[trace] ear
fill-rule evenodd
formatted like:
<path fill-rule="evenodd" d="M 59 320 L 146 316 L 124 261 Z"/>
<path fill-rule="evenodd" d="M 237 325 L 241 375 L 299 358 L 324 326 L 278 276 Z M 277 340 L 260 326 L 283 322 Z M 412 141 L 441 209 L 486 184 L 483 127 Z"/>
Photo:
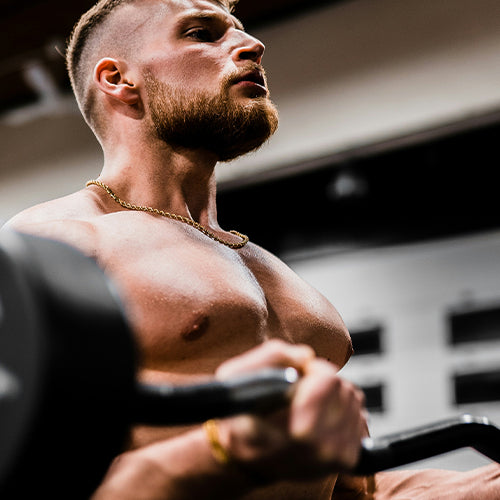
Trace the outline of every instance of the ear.
<path fill-rule="evenodd" d="M 107 95 L 128 105 L 136 105 L 140 99 L 140 93 L 132 78 L 127 78 L 127 71 L 126 64 L 122 61 L 110 58 L 103 58 L 96 65 L 94 71 L 94 81 L 100 90 Z"/>

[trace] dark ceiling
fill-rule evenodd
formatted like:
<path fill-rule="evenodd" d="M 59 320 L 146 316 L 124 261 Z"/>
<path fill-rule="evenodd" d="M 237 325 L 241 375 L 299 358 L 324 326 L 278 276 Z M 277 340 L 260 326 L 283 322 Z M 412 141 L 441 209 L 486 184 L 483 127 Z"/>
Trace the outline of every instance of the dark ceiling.
<path fill-rule="evenodd" d="M 65 41 L 78 17 L 93 4 L 96 0 L 0 0 L 2 14 L 0 29 L 0 114 L 11 109 L 40 100 L 41 93 L 49 91 L 66 92 L 69 88 L 62 56 L 59 52 L 64 50 Z M 338 2 L 342 0 L 241 0 L 235 13 L 248 28 L 256 27 L 298 14 L 321 4 Z M 37 68 L 36 74 L 31 71 L 31 81 L 28 68 Z"/>

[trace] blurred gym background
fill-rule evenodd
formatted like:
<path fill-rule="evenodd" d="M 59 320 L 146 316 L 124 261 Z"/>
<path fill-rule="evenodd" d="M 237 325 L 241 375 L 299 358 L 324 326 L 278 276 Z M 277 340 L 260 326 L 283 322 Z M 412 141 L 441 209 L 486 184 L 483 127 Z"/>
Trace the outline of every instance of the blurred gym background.
<path fill-rule="evenodd" d="M 265 62 L 273 98 L 281 112 L 280 130 L 260 152 L 218 167 L 220 218 L 223 227 L 240 229 L 261 245 L 276 253 L 335 304 L 351 330 L 356 353 L 342 373 L 365 389 L 371 416 L 371 433 L 375 436 L 467 412 L 487 416 L 500 425 L 500 220 L 498 214 L 498 181 L 500 121 L 500 3 L 496 0 L 241 0 L 237 13 L 249 30 L 267 44 Z M 85 181 L 98 175 L 102 162 L 100 148 L 77 111 L 65 73 L 63 59 L 65 40 L 78 16 L 94 2 L 89 0 L 1 0 L 0 63 L 0 220 L 5 221 L 23 208 L 83 188 Z M 473 451 L 462 451 L 414 465 L 467 469 L 487 462 Z"/>

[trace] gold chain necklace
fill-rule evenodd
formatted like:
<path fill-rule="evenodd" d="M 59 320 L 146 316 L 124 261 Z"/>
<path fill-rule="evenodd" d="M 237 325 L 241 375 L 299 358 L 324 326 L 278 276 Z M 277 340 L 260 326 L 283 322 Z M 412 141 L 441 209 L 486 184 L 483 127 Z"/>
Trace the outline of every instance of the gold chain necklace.
<path fill-rule="evenodd" d="M 131 210 L 147 212 L 188 224 L 201 232 L 210 238 L 232 249 L 239 249 L 245 246 L 249 242 L 249 237 L 234 230 L 228 231 L 231 233 L 239 237 L 242 241 L 238 243 L 232 243 L 220 238 L 202 225 L 190 218 L 184 216 L 163 211 L 152 207 L 136 205 L 123 201 L 105 184 L 97 180 L 91 180 L 86 183 L 86 187 L 93 185 L 99 186 L 107 192 L 112 199 L 124 208 Z"/>

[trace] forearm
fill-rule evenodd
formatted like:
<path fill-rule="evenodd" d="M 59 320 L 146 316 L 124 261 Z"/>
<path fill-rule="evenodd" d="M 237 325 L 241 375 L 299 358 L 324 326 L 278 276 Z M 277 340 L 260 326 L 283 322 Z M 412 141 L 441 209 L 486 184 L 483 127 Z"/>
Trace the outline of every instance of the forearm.
<path fill-rule="evenodd" d="M 256 488 L 265 488 L 278 482 L 322 480 L 340 468 L 351 468 L 358 459 L 361 440 L 365 433 L 366 423 L 362 394 L 357 388 L 337 376 L 337 368 L 324 360 L 315 358 L 312 350 L 304 346 L 292 346 L 276 341 L 270 341 L 222 365 L 217 374 L 220 378 L 269 366 L 290 366 L 301 372 L 302 376 L 293 393 L 289 407 L 279 412 L 261 416 L 242 415 L 218 421 L 217 426 L 207 426 L 123 454 L 113 465 L 92 500 L 192 500 L 198 498 L 208 498 L 237 500 Z"/>
<path fill-rule="evenodd" d="M 214 458 L 204 431 L 200 428 L 169 440 L 156 443 L 121 455 L 110 468 L 105 479 L 91 500 L 191 500 L 195 498 L 205 498 L 208 490 L 211 498 L 223 499 L 236 499 L 250 490 L 252 486 L 250 479 L 242 472 L 227 465 L 221 464 Z"/>
<path fill-rule="evenodd" d="M 495 500 L 500 498 L 500 465 L 494 464 L 480 468 L 467 472 L 460 472 L 441 470 L 424 470 L 383 472 L 375 475 L 375 488 L 373 496 L 367 498 L 375 500 L 405 500 L 410 498 L 414 500 Z"/>

